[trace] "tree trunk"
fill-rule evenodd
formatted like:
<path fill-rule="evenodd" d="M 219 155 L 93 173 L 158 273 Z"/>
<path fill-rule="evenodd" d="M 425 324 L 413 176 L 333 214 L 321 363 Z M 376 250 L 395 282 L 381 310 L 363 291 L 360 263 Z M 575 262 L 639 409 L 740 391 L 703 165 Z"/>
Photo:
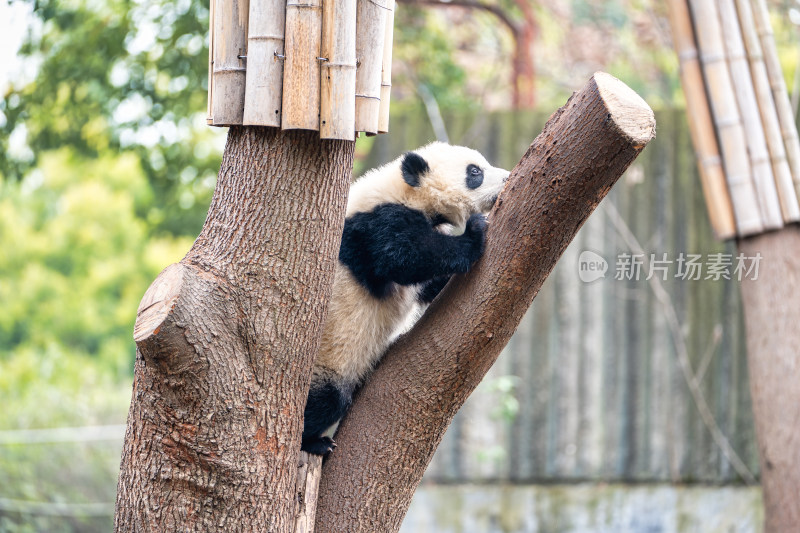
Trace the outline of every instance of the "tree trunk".
<path fill-rule="evenodd" d="M 455 276 L 413 329 L 394 344 L 359 394 L 335 436 L 339 445 L 323 467 L 316 524 L 316 532 L 397 532 L 419 481 L 454 414 L 483 377 L 509 339 L 542 284 L 581 225 L 655 133 L 655 118 L 646 103 L 622 83 L 607 74 L 597 73 L 587 85 L 554 114 L 513 172 L 490 217 L 485 254 L 467 276 Z"/>
<path fill-rule="evenodd" d="M 747 257 L 761 256 L 757 280 L 746 276 L 741 283 L 746 328 L 750 385 L 759 452 L 765 512 L 765 533 L 800 532 L 800 441 L 798 437 L 798 424 L 800 420 L 800 266 L 797 259 L 800 248 L 800 229 L 793 224 L 779 231 L 742 239 L 739 243 L 739 250 Z"/>
<path fill-rule="evenodd" d="M 252 531 L 289 532 L 294 529 L 297 506 L 295 491 L 302 420 L 312 362 L 317 351 L 336 263 L 353 158 L 353 142 L 320 140 L 318 132 L 287 132 L 261 127 L 231 127 L 216 189 L 203 230 L 184 260 L 164 270 L 146 292 L 139 309 L 134 334 L 137 347 L 132 404 L 129 413 L 118 487 L 115 520 L 116 531 Z"/>
<path fill-rule="evenodd" d="M 536 90 L 535 83 L 536 79 L 535 60 L 533 49 L 538 27 L 532 4 L 529 0 L 514 0 L 517 6 L 523 14 L 523 21 L 516 25 L 516 30 L 512 32 L 514 39 L 514 51 L 512 63 L 512 85 L 513 89 L 512 98 L 513 109 L 533 109 L 536 104 Z"/>

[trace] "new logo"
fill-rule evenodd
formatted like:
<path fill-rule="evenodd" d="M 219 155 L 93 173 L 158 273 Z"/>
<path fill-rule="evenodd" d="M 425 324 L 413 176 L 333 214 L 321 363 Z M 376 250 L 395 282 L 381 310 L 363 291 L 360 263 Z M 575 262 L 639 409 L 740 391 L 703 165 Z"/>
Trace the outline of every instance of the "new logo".
<path fill-rule="evenodd" d="M 589 283 L 605 277 L 608 268 L 608 263 L 603 257 L 596 253 L 585 249 L 580 255 L 578 262 L 579 277 L 582 282 Z"/>

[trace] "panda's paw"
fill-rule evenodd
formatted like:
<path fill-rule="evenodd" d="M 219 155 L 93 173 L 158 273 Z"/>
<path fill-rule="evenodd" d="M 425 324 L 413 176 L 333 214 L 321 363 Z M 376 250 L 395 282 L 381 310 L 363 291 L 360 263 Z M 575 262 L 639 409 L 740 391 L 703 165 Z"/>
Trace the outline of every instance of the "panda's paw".
<path fill-rule="evenodd" d="M 479 213 L 471 215 L 466 224 L 464 235 L 471 241 L 470 263 L 477 261 L 483 253 L 484 249 L 486 231 L 488 224 L 484 215 Z"/>
<path fill-rule="evenodd" d="M 325 456 L 334 450 L 338 446 L 332 438 L 325 436 L 320 437 L 316 437 L 302 440 L 301 449 L 311 454 Z"/>
<path fill-rule="evenodd" d="M 475 213 L 469 217 L 466 224 L 466 228 L 465 232 L 472 234 L 476 234 L 482 237 L 485 232 L 488 225 L 486 218 L 483 214 L 479 213 Z"/>

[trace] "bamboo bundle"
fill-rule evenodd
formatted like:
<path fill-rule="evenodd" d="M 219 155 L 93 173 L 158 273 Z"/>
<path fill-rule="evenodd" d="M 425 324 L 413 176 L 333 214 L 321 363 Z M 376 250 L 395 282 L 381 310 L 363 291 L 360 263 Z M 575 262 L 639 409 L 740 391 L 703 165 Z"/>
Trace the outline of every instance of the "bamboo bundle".
<path fill-rule="evenodd" d="M 250 3 L 245 101 L 243 120 L 243 124 L 248 125 L 281 126 L 281 107 L 283 76 L 283 62 L 278 58 L 284 54 L 285 0 L 252 0 Z"/>
<path fill-rule="evenodd" d="M 211 83 L 211 124 L 216 125 L 225 125 L 242 124 L 244 107 L 245 89 L 245 61 L 247 44 L 248 0 L 211 0 L 215 3 L 214 10 L 213 45 L 213 67 Z"/>
<path fill-rule="evenodd" d="M 322 13 L 322 0 L 304 0 L 300 3 L 290 0 L 286 7 L 285 52 L 283 85 L 287 89 L 282 91 L 282 129 L 302 129 L 319 130 L 320 90 L 320 72 L 319 63 L 321 39 Z"/>
<path fill-rule="evenodd" d="M 353 140 L 355 135 L 356 53 L 356 0 L 338 0 L 323 2 L 322 42 L 321 56 L 320 134 L 322 138 L 329 138 Z"/>
<path fill-rule="evenodd" d="M 316 0 L 209 0 L 209 62 L 207 123 L 214 126 L 255 125 L 320 131 L 321 138 L 353 140 L 358 130 L 373 134 L 388 131 L 391 78 L 391 51 L 395 0 Z"/>
<path fill-rule="evenodd" d="M 759 38 L 754 24 L 750 0 L 736 0 L 740 24 L 750 66 L 753 83 L 759 105 L 761 117 L 770 154 L 784 221 L 793 222 L 800 220 L 800 208 L 792 177 L 792 173 L 788 162 L 777 111 L 771 88 Z"/>
<path fill-rule="evenodd" d="M 685 0 L 668 0 L 669 16 L 674 46 L 680 62 L 680 72 L 683 89 L 685 94 L 690 131 L 696 151 L 701 182 L 712 227 L 717 239 L 727 239 L 736 235 L 736 229 L 732 206 L 723 168 L 704 85 L 689 11 Z"/>
<path fill-rule="evenodd" d="M 356 81 L 356 107 L 355 130 L 373 134 L 378 133 L 378 127 L 380 111 L 381 83 L 381 69 L 383 61 L 383 49 L 385 40 L 386 22 L 387 15 L 391 10 L 390 5 L 393 0 L 358 0 L 357 7 L 357 27 L 358 33 L 356 43 L 357 54 L 360 64 L 357 70 Z"/>
<path fill-rule="evenodd" d="M 714 0 L 688 0 L 696 28 L 702 27 L 702 32 L 696 32 L 698 46 L 713 117 L 719 139 L 730 194 L 737 226 L 738 235 L 743 236 L 762 232 L 764 228 L 759 210 L 747 148 L 746 140 L 727 63 L 718 10 Z"/>
<path fill-rule="evenodd" d="M 380 102 L 378 132 L 383 133 L 388 132 L 389 122 L 391 87 L 392 52 L 393 34 L 394 12 L 396 5 L 395 0 L 390 0 L 389 3 L 391 10 L 386 16 L 386 23 L 381 78 L 381 83 Z"/>
<path fill-rule="evenodd" d="M 757 196 L 759 209 L 765 229 L 777 229 L 783 227 L 783 217 L 771 165 L 764 132 L 739 24 L 734 0 L 717 0 L 724 42 L 735 95 L 744 128 L 753 176 L 753 182 Z"/>
<path fill-rule="evenodd" d="M 760 38 L 762 51 L 774 98 L 780 123 L 788 160 L 792 171 L 796 191 L 800 196 L 800 142 L 787 90 L 778 57 L 766 3 L 764 0 L 754 0 L 752 13 L 757 31 Z"/>

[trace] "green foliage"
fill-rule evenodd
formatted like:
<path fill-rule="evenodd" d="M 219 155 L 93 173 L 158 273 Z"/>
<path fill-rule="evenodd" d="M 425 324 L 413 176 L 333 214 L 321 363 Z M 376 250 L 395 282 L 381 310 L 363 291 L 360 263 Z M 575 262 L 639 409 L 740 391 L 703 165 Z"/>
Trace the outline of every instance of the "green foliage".
<path fill-rule="evenodd" d="M 465 90 L 466 72 L 464 68 L 456 63 L 454 43 L 451 34 L 451 30 L 433 10 L 404 5 L 396 13 L 393 53 L 393 61 L 400 67 L 393 69 L 393 83 L 400 88 L 399 95 L 393 95 L 393 107 L 398 108 L 396 96 L 400 96 L 400 101 L 405 96 L 407 101 L 413 105 L 418 105 L 418 99 L 408 94 L 403 95 L 403 90 L 418 92 L 418 85 L 425 85 L 435 96 L 438 104 L 444 111 L 474 107 L 478 102 L 469 96 Z"/>
<path fill-rule="evenodd" d="M 537 95 L 541 107 L 548 109 L 561 105 L 565 97 L 582 85 L 597 70 L 609 72 L 623 81 L 639 94 L 654 108 L 668 108 L 683 104 L 677 57 L 672 47 L 666 5 L 638 0 L 627 2 L 600 2 L 585 0 L 574 0 L 568 9 L 540 8 L 536 10 L 540 31 L 536 44 L 538 68 Z M 552 7 L 557 2 L 548 2 Z"/>
<path fill-rule="evenodd" d="M 136 155 L 129 152 L 114 156 L 107 152 L 89 160 L 69 148 L 40 153 L 37 167 L 21 180 L 0 179 L 0 300 L 3 304 L 0 328 L 0 430 L 73 426 L 77 427 L 123 423 L 130 398 L 132 367 L 136 350 L 131 335 L 138 302 L 152 279 L 168 264 L 179 259 L 191 245 L 190 239 L 154 235 L 155 226 L 143 216 L 155 195 Z M 0 499 L 71 504 L 90 504 L 89 509 L 70 507 L 67 516 L 41 516 L 0 510 L 0 531 L 107 531 L 110 527 L 110 512 L 97 517 L 96 505 L 113 502 L 121 443 L 101 441 L 72 443 L 0 443 Z"/>
<path fill-rule="evenodd" d="M 509 375 L 504 375 L 485 379 L 480 383 L 476 392 L 487 404 L 493 406 L 489 417 L 498 424 L 496 431 L 504 431 L 500 428 L 508 427 L 513 423 L 519 413 L 520 406 L 516 395 L 520 380 L 519 376 Z M 496 444 L 489 446 L 481 447 L 475 451 L 475 456 L 478 462 L 498 466 L 507 459 L 508 453 L 504 446 Z"/>
<path fill-rule="evenodd" d="M 10 89 L 0 104 L 0 111 L 5 117 L 0 130 L 0 174 L 18 180 L 38 165 L 41 154 L 65 145 L 84 157 L 100 157 L 109 150 L 134 154 L 155 191 L 152 201 L 139 206 L 153 222 L 171 233 L 192 234 L 199 229 L 219 164 L 219 138 L 224 132 L 211 130 L 204 123 L 207 76 L 207 2 L 190 0 L 150 2 L 71 0 L 37 0 L 33 14 L 41 21 L 20 52 L 27 60 L 40 62 L 34 82 Z M 12 138 L 24 138 L 28 148 L 22 151 L 9 149 Z"/>
<path fill-rule="evenodd" d="M 628 16 L 626 12 L 626 6 L 618 2 L 596 2 L 584 0 L 572 0 L 572 18 L 575 24 L 579 25 L 601 23 L 608 24 L 613 27 L 619 29 L 623 29 L 628 21 Z"/>
<path fill-rule="evenodd" d="M 6 302 L 0 318 L 0 346 L 13 353 L 21 347 L 43 350 L 55 345 L 76 353 L 94 355 L 116 368 L 129 368 L 133 357 L 133 347 L 130 338 L 137 305 L 145 289 L 159 271 L 188 248 L 188 239 L 153 238 L 148 223 L 136 214 L 152 201 L 153 193 L 135 157 L 131 154 L 114 157 L 107 155 L 86 162 L 67 149 L 41 154 L 38 168 L 21 182 L 6 180 L 0 183 L 0 237 L 5 251 L 0 258 L 0 301 Z"/>

